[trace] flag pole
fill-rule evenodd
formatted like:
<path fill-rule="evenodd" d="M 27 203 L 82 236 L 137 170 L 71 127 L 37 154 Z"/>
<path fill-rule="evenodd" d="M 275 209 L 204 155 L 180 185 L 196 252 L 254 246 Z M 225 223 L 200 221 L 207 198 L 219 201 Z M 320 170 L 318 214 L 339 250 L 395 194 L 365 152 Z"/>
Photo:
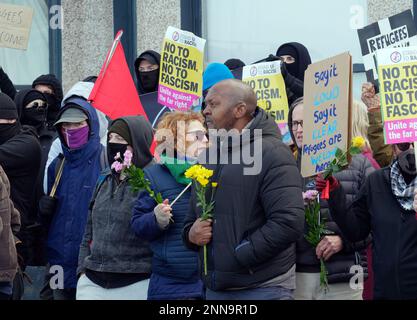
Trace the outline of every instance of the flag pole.
<path fill-rule="evenodd" d="M 108 57 L 106 62 L 104 70 L 102 74 L 103 77 L 107 69 L 109 64 L 112 59 L 118 44 L 119 44 L 120 41 L 123 34 L 123 32 L 122 30 L 118 32 L 114 41 Z"/>

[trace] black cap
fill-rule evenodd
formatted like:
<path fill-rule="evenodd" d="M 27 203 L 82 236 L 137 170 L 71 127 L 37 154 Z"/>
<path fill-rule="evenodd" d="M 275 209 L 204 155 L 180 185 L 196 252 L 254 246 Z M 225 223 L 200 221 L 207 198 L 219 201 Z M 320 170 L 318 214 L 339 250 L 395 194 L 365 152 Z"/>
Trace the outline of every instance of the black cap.
<path fill-rule="evenodd" d="M 0 119 L 13 120 L 17 120 L 18 118 L 18 114 L 16 105 L 12 99 L 4 93 L 0 93 Z"/>

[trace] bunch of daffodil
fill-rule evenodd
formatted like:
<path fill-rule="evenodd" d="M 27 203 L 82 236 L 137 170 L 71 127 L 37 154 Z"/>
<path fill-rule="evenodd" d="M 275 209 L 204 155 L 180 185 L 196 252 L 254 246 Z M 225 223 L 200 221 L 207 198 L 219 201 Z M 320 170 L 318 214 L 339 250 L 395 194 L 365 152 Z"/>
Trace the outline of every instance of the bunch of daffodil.
<path fill-rule="evenodd" d="M 218 187 L 218 183 L 214 182 L 210 184 L 212 189 L 210 202 L 206 200 L 206 191 L 208 186 L 210 182 L 210 179 L 213 175 L 213 171 L 206 168 L 201 165 L 195 165 L 188 169 L 185 173 L 185 177 L 191 179 L 194 183 L 197 200 L 197 207 L 200 207 L 202 212 L 200 217 L 202 221 L 212 218 L 212 212 L 214 208 L 215 201 L 213 201 L 214 197 L 214 189 Z M 204 274 L 207 275 L 207 248 L 204 244 Z"/>

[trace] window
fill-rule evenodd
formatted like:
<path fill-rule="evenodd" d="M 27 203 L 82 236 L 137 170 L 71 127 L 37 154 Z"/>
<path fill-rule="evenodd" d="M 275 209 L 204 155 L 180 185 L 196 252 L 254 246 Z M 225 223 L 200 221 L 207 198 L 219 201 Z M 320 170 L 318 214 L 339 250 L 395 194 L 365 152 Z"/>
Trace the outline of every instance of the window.
<path fill-rule="evenodd" d="M 367 0 L 346 0 L 342 1 L 328 0 L 313 1 L 309 0 L 278 1 L 274 0 L 261 0 L 257 1 L 249 0 L 204 0 L 202 13 L 203 19 L 203 36 L 207 41 L 206 49 L 207 57 L 207 62 L 224 62 L 230 58 L 239 58 L 247 64 L 253 63 L 267 57 L 270 54 L 275 54 L 280 45 L 289 42 L 300 42 L 308 48 L 313 63 L 349 50 L 353 58 L 353 63 L 363 63 L 359 42 L 356 29 L 365 26 L 367 22 Z M 366 80 L 365 73 L 354 73 L 354 89 L 355 97 L 360 96 L 360 84 Z"/>
<path fill-rule="evenodd" d="M 30 33 L 28 46 L 27 50 L 22 50 L 0 47 L 0 64 L 11 79 L 15 85 L 27 85 L 32 83 L 39 75 L 49 73 L 49 29 L 48 6 L 45 0 L 2 0 L 1 3 L 8 4 L 32 7 L 33 11 L 32 25 Z"/>

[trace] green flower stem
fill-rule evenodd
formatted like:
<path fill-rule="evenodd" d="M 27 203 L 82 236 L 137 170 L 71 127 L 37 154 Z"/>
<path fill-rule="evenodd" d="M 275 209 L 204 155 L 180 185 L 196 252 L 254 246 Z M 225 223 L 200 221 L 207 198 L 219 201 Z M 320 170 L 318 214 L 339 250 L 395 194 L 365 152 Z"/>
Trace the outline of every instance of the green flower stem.
<path fill-rule="evenodd" d="M 326 266 L 325 266 L 323 258 L 321 258 L 320 261 L 320 286 L 324 291 L 326 294 L 328 290 L 328 286 L 327 271 Z"/>

